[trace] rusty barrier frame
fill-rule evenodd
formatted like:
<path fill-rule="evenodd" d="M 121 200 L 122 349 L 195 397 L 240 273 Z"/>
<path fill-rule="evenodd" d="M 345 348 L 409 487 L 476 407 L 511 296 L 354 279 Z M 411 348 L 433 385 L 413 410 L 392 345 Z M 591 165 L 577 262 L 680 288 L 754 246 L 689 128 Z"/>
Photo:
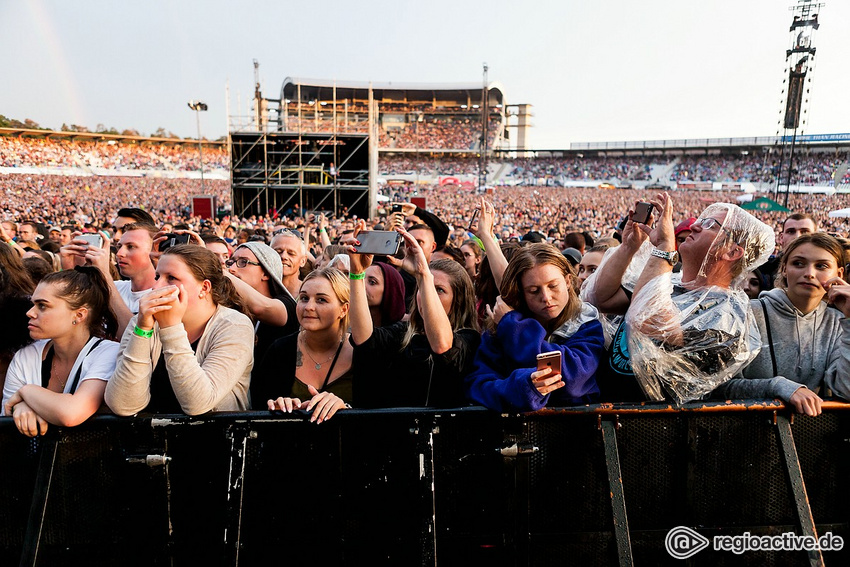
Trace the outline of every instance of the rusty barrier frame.
<path fill-rule="evenodd" d="M 479 408 L 345 411 L 322 425 L 308 424 L 304 415 L 259 412 L 225 413 L 193 418 L 184 416 L 96 417 L 76 428 L 52 428 L 44 438 L 32 441 L 20 435 L 9 418 L 0 418 L 0 564 L 176 565 L 341 564 L 360 565 L 538 565 L 681 564 L 664 549 L 665 534 L 675 526 L 688 526 L 709 539 L 717 535 L 775 535 L 794 530 L 798 535 L 850 537 L 850 498 L 840 482 L 850 477 L 850 404 L 826 401 L 822 417 L 797 417 L 776 399 L 685 404 L 603 404 L 519 414 L 499 414 Z M 690 565 L 800 565 L 847 564 L 849 551 L 759 551 L 736 554 L 708 548 L 687 560 Z"/>

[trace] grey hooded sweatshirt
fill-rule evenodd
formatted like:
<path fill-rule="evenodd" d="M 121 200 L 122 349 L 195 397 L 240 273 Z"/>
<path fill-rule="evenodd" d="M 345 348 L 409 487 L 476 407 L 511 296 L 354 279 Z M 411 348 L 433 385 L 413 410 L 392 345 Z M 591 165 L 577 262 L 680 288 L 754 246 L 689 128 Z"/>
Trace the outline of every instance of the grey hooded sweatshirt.
<path fill-rule="evenodd" d="M 743 370 L 743 374 L 725 383 L 715 391 L 714 396 L 724 396 L 728 399 L 779 398 L 787 402 L 795 391 L 802 385 L 817 393 L 823 384 L 836 395 L 850 399 L 850 321 L 839 311 L 829 307 L 823 301 L 811 312 L 805 315 L 794 306 L 782 288 L 760 293 L 759 299 L 750 301 L 750 305 L 762 339 L 762 348 L 752 363 Z M 766 309 L 770 324 L 770 336 L 765 325 L 763 303 Z M 775 356 L 777 370 L 774 376 L 771 358 L 771 348 Z"/>

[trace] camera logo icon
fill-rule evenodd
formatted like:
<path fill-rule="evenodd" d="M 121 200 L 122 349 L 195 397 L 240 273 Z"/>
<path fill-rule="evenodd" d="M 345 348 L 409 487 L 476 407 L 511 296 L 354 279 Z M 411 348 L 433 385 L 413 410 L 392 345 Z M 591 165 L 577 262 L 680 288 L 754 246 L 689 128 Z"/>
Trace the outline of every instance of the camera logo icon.
<path fill-rule="evenodd" d="M 710 542 L 708 539 L 692 529 L 684 526 L 677 526 L 670 530 L 665 539 L 665 546 L 668 553 L 674 558 L 683 560 L 691 557 L 707 547 Z"/>

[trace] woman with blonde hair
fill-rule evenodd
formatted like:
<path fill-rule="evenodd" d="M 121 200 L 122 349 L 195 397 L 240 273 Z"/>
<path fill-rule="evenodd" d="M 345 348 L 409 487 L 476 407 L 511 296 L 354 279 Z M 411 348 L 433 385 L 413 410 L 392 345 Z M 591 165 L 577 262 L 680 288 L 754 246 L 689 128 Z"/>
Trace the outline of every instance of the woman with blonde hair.
<path fill-rule="evenodd" d="M 264 403 L 271 411 L 278 410 L 289 413 L 295 410 L 305 410 L 311 413 L 311 422 L 322 423 L 352 401 L 352 371 L 353 348 L 348 339 L 349 301 L 350 295 L 348 277 L 335 268 L 326 267 L 310 273 L 303 282 L 296 300 L 296 313 L 300 327 L 299 332 L 276 340 L 267 351 L 254 375 L 251 390 L 254 409 L 260 409 Z"/>
<path fill-rule="evenodd" d="M 570 265 L 557 249 L 545 242 L 522 247 L 511 259 L 504 273 L 500 287 L 501 295 L 497 300 L 490 323 L 490 330 L 485 332 L 475 360 L 475 368 L 466 380 L 467 397 L 472 401 L 498 411 L 533 411 L 548 405 L 573 405 L 593 402 L 598 396 L 599 390 L 595 380 L 595 373 L 604 349 L 603 331 L 595 308 L 579 299 L 571 282 L 575 276 Z M 537 370 L 537 355 L 557 350 L 561 355 L 560 369 L 548 368 Z"/>

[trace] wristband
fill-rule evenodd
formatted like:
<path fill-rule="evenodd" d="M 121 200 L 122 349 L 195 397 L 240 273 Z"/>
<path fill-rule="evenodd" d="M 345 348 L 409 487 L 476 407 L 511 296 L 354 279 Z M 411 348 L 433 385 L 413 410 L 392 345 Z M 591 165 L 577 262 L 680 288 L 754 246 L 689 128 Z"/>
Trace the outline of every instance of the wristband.
<path fill-rule="evenodd" d="M 317 231 L 320 233 L 325 233 L 327 232 L 325 228 L 321 228 Z"/>
<path fill-rule="evenodd" d="M 365 277 L 365 272 L 360 272 L 362 273 L 349 273 L 349 279 L 352 280 L 363 280 Z"/>
<path fill-rule="evenodd" d="M 139 327 L 140 326 L 135 326 L 134 330 L 134 334 L 141 337 L 146 338 L 151 338 L 153 335 L 153 329 L 149 330 L 145 330 Z"/>

